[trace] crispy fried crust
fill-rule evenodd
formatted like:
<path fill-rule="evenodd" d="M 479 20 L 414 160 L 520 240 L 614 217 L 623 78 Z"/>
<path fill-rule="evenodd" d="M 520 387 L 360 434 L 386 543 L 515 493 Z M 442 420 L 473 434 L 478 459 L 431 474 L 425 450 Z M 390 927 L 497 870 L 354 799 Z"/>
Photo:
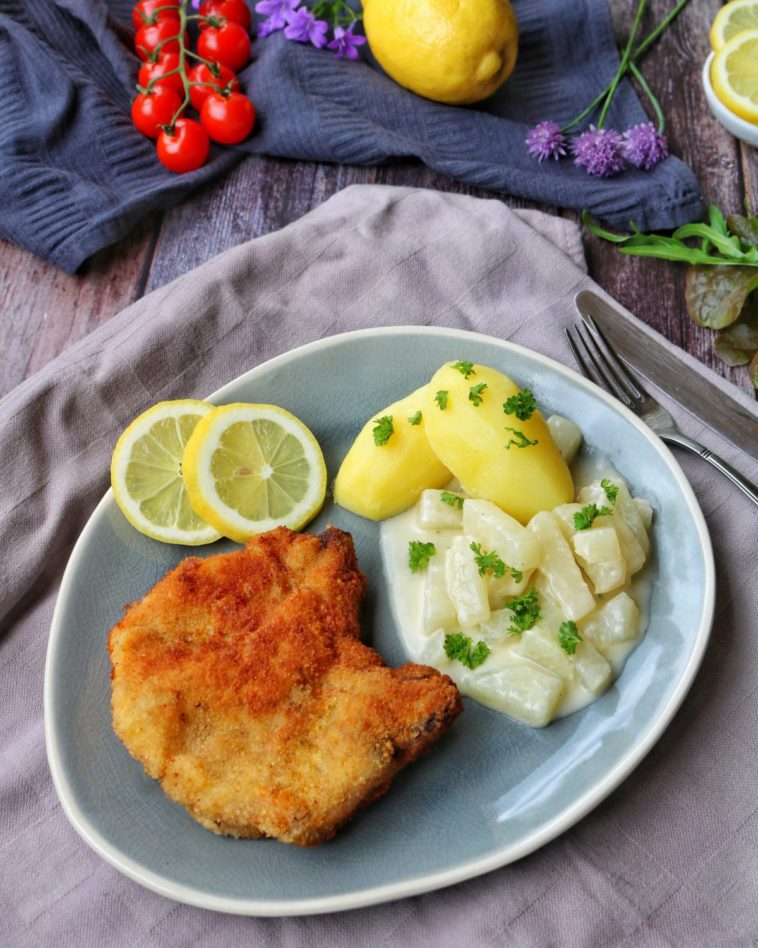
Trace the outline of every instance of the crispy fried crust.
<path fill-rule="evenodd" d="M 113 725 L 117 735 L 172 799 L 184 805 L 193 817 L 213 832 L 243 837 L 268 836 L 307 847 L 326 840 L 363 805 L 384 793 L 398 770 L 427 750 L 463 709 L 455 683 L 432 668 L 410 664 L 397 669 L 386 668 L 377 652 L 360 643 L 358 614 L 366 580 L 358 568 L 350 535 L 330 527 L 318 537 L 280 528 L 252 539 L 244 550 L 201 559 L 188 558 L 153 587 L 110 632 Z"/>

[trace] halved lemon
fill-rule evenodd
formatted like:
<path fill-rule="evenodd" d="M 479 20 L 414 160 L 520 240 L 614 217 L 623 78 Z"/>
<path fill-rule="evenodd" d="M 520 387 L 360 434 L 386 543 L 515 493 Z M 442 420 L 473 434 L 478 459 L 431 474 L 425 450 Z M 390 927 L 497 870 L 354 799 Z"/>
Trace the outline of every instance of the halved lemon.
<path fill-rule="evenodd" d="M 129 425 L 117 441 L 111 460 L 111 484 L 116 502 L 130 524 L 151 538 L 166 542 L 187 545 L 200 545 L 218 540 L 221 535 L 195 512 L 187 496 L 181 473 L 182 459 L 186 444 L 200 419 L 214 410 L 215 406 L 199 400 L 186 399 L 161 402 L 144 412 Z"/>
<path fill-rule="evenodd" d="M 714 91 L 723 104 L 733 112 L 749 122 L 758 123 L 758 29 L 740 32 L 725 44 L 720 51 L 716 53 L 711 68 L 711 79 Z"/>
<path fill-rule="evenodd" d="M 732 39 L 742 31 L 758 29 L 758 0 L 732 0 L 721 8 L 714 18 L 709 35 L 711 47 L 716 53 L 720 50 Z"/>
<path fill-rule="evenodd" d="M 327 479 L 325 463 L 321 449 L 314 435 L 298 418 L 278 406 L 259 404 L 235 403 L 218 408 L 200 420 L 186 447 L 182 471 L 187 492 L 193 507 L 201 517 L 230 539 L 242 542 L 257 534 L 282 525 L 297 531 L 317 514 L 324 501 Z"/>

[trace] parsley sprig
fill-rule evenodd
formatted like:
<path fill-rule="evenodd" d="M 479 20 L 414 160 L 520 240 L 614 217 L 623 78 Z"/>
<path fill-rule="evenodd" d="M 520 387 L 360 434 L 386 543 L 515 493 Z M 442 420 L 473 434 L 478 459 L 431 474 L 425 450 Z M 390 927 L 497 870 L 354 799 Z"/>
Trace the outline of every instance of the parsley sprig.
<path fill-rule="evenodd" d="M 468 395 L 468 399 L 473 403 L 474 407 L 479 407 L 483 399 L 483 394 L 487 389 L 487 383 L 480 383 L 470 387 Z"/>
<path fill-rule="evenodd" d="M 469 361 L 458 361 L 453 364 L 453 368 L 461 373 L 466 380 L 472 375 L 475 375 L 474 364 Z"/>
<path fill-rule="evenodd" d="M 440 500 L 447 505 L 453 508 L 462 509 L 464 504 L 465 498 L 457 494 L 447 491 L 443 491 L 440 496 Z"/>
<path fill-rule="evenodd" d="M 472 670 L 480 666 L 492 651 L 484 641 L 478 641 L 474 646 L 471 637 L 461 632 L 447 633 L 444 640 L 444 649 L 448 658 L 459 661 L 466 667 Z"/>
<path fill-rule="evenodd" d="M 436 548 L 434 543 L 414 540 L 409 541 L 408 560 L 408 564 L 412 573 L 417 573 L 426 568 L 432 556 L 436 555 Z"/>
<path fill-rule="evenodd" d="M 532 587 L 523 595 L 512 600 L 506 607 L 512 614 L 512 623 L 507 631 L 511 634 L 519 634 L 532 628 L 540 618 L 541 612 L 538 601 L 536 588 Z"/>
<path fill-rule="evenodd" d="M 573 516 L 573 521 L 575 530 L 584 530 L 590 528 L 597 517 L 610 515 L 614 512 L 608 507 L 604 506 L 598 508 L 595 503 L 590 503 L 577 512 Z"/>
<path fill-rule="evenodd" d="M 522 421 L 530 420 L 536 408 L 536 401 L 532 391 L 528 388 L 524 388 L 517 394 L 509 397 L 503 404 L 503 410 L 505 414 L 515 414 L 516 418 Z"/>
<path fill-rule="evenodd" d="M 448 403 L 448 398 L 449 392 L 446 390 L 440 390 L 435 393 L 434 399 L 440 410 L 446 410 Z"/>
<path fill-rule="evenodd" d="M 506 430 L 512 432 L 512 436 L 505 446 L 507 450 L 514 445 L 519 448 L 525 448 L 529 446 L 533 446 L 539 443 L 537 439 L 531 440 L 521 431 L 512 427 L 506 426 Z"/>
<path fill-rule="evenodd" d="M 413 415 L 407 418 L 408 422 L 411 426 L 418 426 L 422 419 L 422 413 L 420 409 Z"/>
<path fill-rule="evenodd" d="M 375 446 L 385 446 L 394 432 L 393 418 L 390 414 L 374 420 L 373 437 Z"/>
<path fill-rule="evenodd" d="M 617 485 L 607 478 L 603 478 L 600 483 L 604 491 L 609 502 L 615 504 L 619 489 Z"/>
<path fill-rule="evenodd" d="M 508 570 L 515 582 L 521 582 L 523 578 L 523 573 L 519 570 L 509 566 L 504 562 L 496 551 L 484 552 L 478 542 L 471 542 L 470 548 L 474 554 L 474 558 L 480 576 L 484 576 L 489 572 L 496 578 L 502 578 Z"/>
<path fill-rule="evenodd" d="M 560 624 L 558 634 L 558 641 L 560 646 L 567 654 L 572 655 L 576 652 L 577 645 L 583 640 L 574 621 L 565 621 Z"/>

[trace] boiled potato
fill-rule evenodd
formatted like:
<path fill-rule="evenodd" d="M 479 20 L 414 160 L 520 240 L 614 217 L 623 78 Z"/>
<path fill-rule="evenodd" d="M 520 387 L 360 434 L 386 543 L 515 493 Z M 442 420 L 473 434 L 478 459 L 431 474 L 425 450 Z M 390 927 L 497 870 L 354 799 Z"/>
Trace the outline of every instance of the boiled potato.
<path fill-rule="evenodd" d="M 429 443 L 441 462 L 455 475 L 467 495 L 490 500 L 524 524 L 538 511 L 549 509 L 573 499 L 574 491 L 571 474 L 541 414 L 537 410 L 525 421 L 504 412 L 504 401 L 520 392 L 518 386 L 503 374 L 491 368 L 475 365 L 467 378 L 451 363 L 437 371 L 426 388 L 424 416 Z M 477 406 L 470 398 L 476 386 L 481 400 Z M 445 409 L 439 406 L 440 392 L 447 392 Z M 527 441 L 536 443 L 518 447 Z"/>
<path fill-rule="evenodd" d="M 354 513 L 372 520 L 379 520 L 396 515 L 412 506 L 425 488 L 441 488 L 451 480 L 452 475 L 433 452 L 426 435 L 426 385 L 374 415 L 361 430 L 341 465 L 334 484 L 334 498 L 336 503 Z M 374 432 L 378 419 L 391 418 L 393 430 L 385 444 L 375 444 Z M 419 411 L 421 415 L 420 423 L 413 425 L 408 419 L 414 419 Z"/>

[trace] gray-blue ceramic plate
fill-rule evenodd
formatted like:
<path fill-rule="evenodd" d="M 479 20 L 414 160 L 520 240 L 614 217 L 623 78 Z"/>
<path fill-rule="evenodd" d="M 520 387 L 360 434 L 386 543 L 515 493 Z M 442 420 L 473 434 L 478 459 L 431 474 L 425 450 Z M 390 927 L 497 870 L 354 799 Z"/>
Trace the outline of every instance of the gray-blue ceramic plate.
<path fill-rule="evenodd" d="M 508 864 L 546 843 L 584 816 L 632 771 L 667 726 L 692 682 L 707 643 L 713 611 L 714 567 L 707 529 L 691 489 L 669 451 L 635 417 L 582 378 L 534 352 L 484 336 L 452 330 L 407 327 L 361 331 L 325 339 L 285 354 L 249 372 L 211 397 L 214 402 L 249 401 L 275 403 L 295 413 L 314 431 L 324 450 L 331 479 L 363 421 L 422 383 L 445 361 L 467 359 L 496 367 L 534 391 L 541 408 L 567 414 L 581 425 L 588 448 L 602 450 L 638 493 L 654 503 L 654 582 L 648 630 L 615 686 L 588 708 L 540 730 L 529 729 L 466 698 L 464 713 L 428 756 L 399 774 L 389 793 L 362 812 L 331 841 L 307 851 L 270 840 L 245 841 L 215 836 L 193 821 L 181 807 L 169 801 L 115 737 L 111 728 L 107 632 L 120 618 L 125 604 L 142 596 L 155 581 L 191 551 L 154 542 L 129 527 L 108 492 L 95 511 L 71 555 L 54 614 L 46 666 L 45 719 L 48 755 L 55 785 L 67 815 L 86 842 L 115 867 L 142 884 L 169 897 L 206 908 L 249 915 L 291 915 L 341 910 L 396 899 L 446 886 Z M 384 586 L 377 527 L 329 503 L 309 529 L 319 531 L 328 521 L 353 533 L 361 567 L 369 577 L 364 636 L 393 665 L 405 661 Z M 200 549 L 207 556 L 234 545 L 222 543 Z"/>

